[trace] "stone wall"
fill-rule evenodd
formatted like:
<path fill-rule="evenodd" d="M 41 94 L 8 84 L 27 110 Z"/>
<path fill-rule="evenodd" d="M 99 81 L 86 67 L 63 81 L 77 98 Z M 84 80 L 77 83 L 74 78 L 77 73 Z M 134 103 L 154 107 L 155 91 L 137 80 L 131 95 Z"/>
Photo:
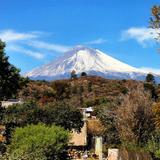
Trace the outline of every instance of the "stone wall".
<path fill-rule="evenodd" d="M 152 160 L 152 159 L 148 153 L 137 152 L 124 150 L 116 149 L 108 149 L 108 160 Z"/>
<path fill-rule="evenodd" d="M 84 120 L 84 124 L 82 128 L 81 129 L 80 133 L 77 133 L 77 131 L 73 131 L 71 135 L 71 140 L 70 138 L 69 146 L 77 146 L 75 147 L 82 146 L 86 146 L 87 144 L 87 125 L 85 121 Z"/>

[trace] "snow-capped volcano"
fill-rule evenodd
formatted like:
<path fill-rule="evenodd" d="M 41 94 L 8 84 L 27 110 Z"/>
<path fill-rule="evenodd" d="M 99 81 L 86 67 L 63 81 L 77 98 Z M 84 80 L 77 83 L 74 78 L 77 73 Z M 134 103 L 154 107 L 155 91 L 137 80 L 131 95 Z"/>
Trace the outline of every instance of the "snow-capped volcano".
<path fill-rule="evenodd" d="M 90 75 L 96 75 L 108 78 L 119 79 L 132 79 L 143 80 L 146 75 L 147 74 L 143 72 L 116 59 L 96 49 L 93 49 L 82 46 L 78 46 L 63 54 L 63 56 L 55 60 L 50 63 L 43 66 L 35 69 L 25 75 L 33 79 L 40 79 L 51 80 L 69 78 L 72 71 L 75 70 L 77 74 L 80 74 L 81 72 L 85 72 L 89 74 Z"/>

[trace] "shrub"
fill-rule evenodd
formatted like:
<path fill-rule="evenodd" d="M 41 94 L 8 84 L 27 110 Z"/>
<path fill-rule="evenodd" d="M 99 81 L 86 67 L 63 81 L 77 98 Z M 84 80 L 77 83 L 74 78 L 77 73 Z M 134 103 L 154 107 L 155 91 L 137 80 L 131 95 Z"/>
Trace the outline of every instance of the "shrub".
<path fill-rule="evenodd" d="M 32 160 L 60 160 L 64 159 L 63 160 L 67 159 L 66 152 L 66 150 L 69 138 L 69 133 L 62 128 L 60 127 L 54 126 L 48 127 L 43 124 L 40 124 L 36 125 L 29 125 L 23 128 L 16 128 L 16 129 L 12 136 L 12 141 L 10 145 L 8 146 L 7 151 L 9 155 L 9 159 L 15 160 L 19 159 Z"/>

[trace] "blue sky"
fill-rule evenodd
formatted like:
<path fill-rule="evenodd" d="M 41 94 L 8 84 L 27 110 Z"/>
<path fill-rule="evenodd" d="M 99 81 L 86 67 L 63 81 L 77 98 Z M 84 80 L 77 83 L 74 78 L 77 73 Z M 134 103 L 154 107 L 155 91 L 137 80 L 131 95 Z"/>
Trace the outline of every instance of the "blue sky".
<path fill-rule="evenodd" d="M 0 38 L 5 41 L 7 45 L 6 50 L 7 55 L 10 57 L 10 62 L 22 70 L 20 71 L 24 73 L 36 67 L 46 63 L 60 56 L 69 49 L 77 45 L 85 45 L 89 47 L 97 48 L 113 57 L 138 68 L 143 68 L 149 71 L 154 71 L 160 73 L 160 55 L 157 51 L 158 45 L 153 41 L 153 37 L 150 33 L 150 29 L 147 28 L 149 24 L 148 22 L 151 15 L 150 8 L 155 4 L 160 4 L 159 0 L 28 0 L 24 1 L 20 0 L 0 0 L 0 17 L 1 21 L 0 26 Z"/>

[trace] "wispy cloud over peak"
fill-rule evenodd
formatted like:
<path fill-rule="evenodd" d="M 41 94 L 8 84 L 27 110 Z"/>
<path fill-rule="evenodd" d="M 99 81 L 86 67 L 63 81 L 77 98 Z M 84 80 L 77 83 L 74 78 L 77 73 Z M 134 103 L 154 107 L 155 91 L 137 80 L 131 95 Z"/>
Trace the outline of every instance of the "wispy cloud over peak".
<path fill-rule="evenodd" d="M 39 60 L 44 58 L 49 54 L 49 50 L 51 53 L 51 50 L 53 54 L 59 53 L 63 53 L 69 50 L 70 47 L 65 45 L 60 44 L 50 43 L 46 41 L 43 40 L 45 36 L 49 36 L 48 33 L 38 31 L 22 32 L 18 32 L 14 30 L 10 29 L 8 30 L 4 30 L 0 31 L 0 39 L 8 44 L 7 45 L 6 49 L 9 51 L 16 52 L 26 55 L 27 55 Z"/>
<path fill-rule="evenodd" d="M 63 45 L 51 43 L 46 42 L 42 41 L 34 40 L 36 41 L 32 41 L 27 44 L 33 47 L 40 48 L 38 49 L 43 49 L 47 50 L 54 51 L 58 52 L 63 53 L 69 50 L 70 48 L 70 47 Z"/>
<path fill-rule="evenodd" d="M 20 33 L 16 32 L 13 30 L 2 30 L 4 31 L 0 31 L 0 39 L 1 39 L 6 42 L 11 42 L 15 41 L 26 40 L 31 39 L 38 38 L 38 33 L 34 32 L 30 33 Z"/>
<path fill-rule="evenodd" d="M 122 41 L 132 39 L 136 40 L 137 42 L 144 46 L 145 46 L 146 42 L 148 42 L 154 40 L 157 36 L 159 32 L 160 34 L 160 30 L 155 30 L 150 28 L 142 27 L 132 27 L 124 31 L 122 31 L 121 38 Z"/>
<path fill-rule="evenodd" d="M 44 58 L 45 56 L 43 53 L 31 50 L 27 49 L 24 48 L 16 45 L 11 45 L 6 49 L 9 51 L 13 51 L 27 55 L 32 57 L 36 59 L 39 59 L 40 60 Z"/>

